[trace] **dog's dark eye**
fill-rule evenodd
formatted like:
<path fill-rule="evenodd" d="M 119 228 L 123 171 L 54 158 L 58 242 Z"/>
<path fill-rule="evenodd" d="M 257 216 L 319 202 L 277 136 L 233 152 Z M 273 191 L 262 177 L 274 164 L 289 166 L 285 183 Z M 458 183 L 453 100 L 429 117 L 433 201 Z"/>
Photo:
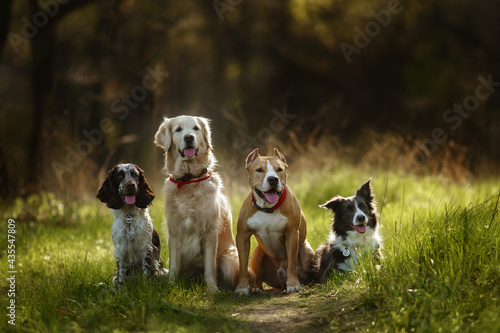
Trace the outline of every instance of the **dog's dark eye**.
<path fill-rule="evenodd" d="M 263 169 L 262 168 L 258 168 L 257 170 L 256 168 L 256 172 L 260 172 L 259 173 L 263 172 Z"/>
<path fill-rule="evenodd" d="M 199 129 L 199 127 L 198 126 L 194 126 L 193 129 L 193 130 L 198 131 Z"/>
<path fill-rule="evenodd" d="M 361 203 L 359 203 L 358 206 L 360 209 L 365 209 L 366 208 L 365 204 Z"/>
<path fill-rule="evenodd" d="M 282 172 L 283 170 L 281 167 L 277 169 L 277 172 Z"/>
<path fill-rule="evenodd" d="M 177 132 L 181 132 L 182 131 L 182 127 L 178 127 L 174 130 Z"/>
<path fill-rule="evenodd" d="M 131 173 L 133 177 L 137 179 L 139 176 L 139 174 L 135 171 L 134 171 Z"/>
<path fill-rule="evenodd" d="M 124 172 L 123 171 L 119 171 L 117 175 L 117 178 L 120 179 L 124 178 Z"/>

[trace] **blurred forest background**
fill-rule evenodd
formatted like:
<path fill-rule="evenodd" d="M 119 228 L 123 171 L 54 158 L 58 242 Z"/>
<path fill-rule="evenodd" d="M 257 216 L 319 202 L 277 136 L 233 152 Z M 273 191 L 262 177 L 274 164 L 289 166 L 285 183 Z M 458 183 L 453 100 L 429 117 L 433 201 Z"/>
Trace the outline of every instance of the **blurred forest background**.
<path fill-rule="evenodd" d="M 236 0 L 176 1 L 126 0 L 0 0 L 0 169 L 0 196 L 3 200 L 48 190 L 74 197 L 95 192 L 106 173 L 115 163 L 124 160 L 140 164 L 159 192 L 161 184 L 162 151 L 153 145 L 153 137 L 163 117 L 190 114 L 212 118 L 214 144 L 226 179 L 245 171 L 242 162 L 249 151 L 256 146 L 278 145 L 292 162 L 305 158 L 319 167 L 331 160 L 399 169 L 405 172 L 436 173 L 460 181 L 497 172 L 500 158 L 500 83 L 495 87 L 486 81 L 500 81 L 500 2 L 493 0 L 380 1 L 376 0 L 279 0 L 259 1 Z"/>

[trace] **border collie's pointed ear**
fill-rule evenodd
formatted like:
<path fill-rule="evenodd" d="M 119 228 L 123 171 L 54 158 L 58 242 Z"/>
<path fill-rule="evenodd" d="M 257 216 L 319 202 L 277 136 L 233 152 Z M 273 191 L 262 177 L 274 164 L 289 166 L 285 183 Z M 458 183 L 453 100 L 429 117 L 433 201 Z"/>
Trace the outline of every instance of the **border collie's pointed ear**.
<path fill-rule="evenodd" d="M 196 117 L 200 122 L 203 129 L 203 133 L 204 141 L 205 141 L 207 145 L 209 150 L 213 149 L 212 148 L 211 139 L 211 135 L 210 120 L 206 118 L 202 117 Z"/>
<path fill-rule="evenodd" d="M 324 204 L 319 206 L 319 207 L 327 209 L 329 209 L 333 212 L 339 211 L 338 210 L 339 208 L 345 199 L 346 198 L 344 198 L 340 196 L 336 196 L 331 199 Z"/>
<path fill-rule="evenodd" d="M 169 119 L 165 117 L 163 121 L 155 135 L 154 143 L 158 146 L 162 148 L 166 151 L 168 151 L 171 145 L 171 134 L 169 126 L 170 119 Z"/>
<path fill-rule="evenodd" d="M 246 167 L 248 170 L 249 165 L 255 161 L 255 159 L 259 157 L 260 156 L 258 147 L 257 149 L 256 147 L 247 157 L 246 160 Z"/>
<path fill-rule="evenodd" d="M 118 190 L 118 187 L 114 180 L 117 168 L 115 167 L 110 170 L 107 177 L 99 189 L 96 197 L 102 202 L 106 204 L 108 208 L 115 209 L 120 209 L 124 204 L 120 197 Z"/>
<path fill-rule="evenodd" d="M 371 185 L 371 178 L 367 181 L 357 189 L 356 194 L 356 196 L 360 196 L 364 198 L 369 202 L 372 202 L 374 198 Z"/>
<path fill-rule="evenodd" d="M 146 178 L 145 178 L 143 170 L 136 165 L 135 166 L 139 172 L 139 177 L 138 192 L 136 196 L 136 201 L 135 205 L 139 208 L 147 208 L 152 202 L 155 197 L 155 196 L 152 190 L 147 182 Z"/>
<path fill-rule="evenodd" d="M 274 155 L 272 156 L 277 156 L 283 163 L 287 164 L 286 160 L 283 154 L 276 148 L 274 148 Z"/>

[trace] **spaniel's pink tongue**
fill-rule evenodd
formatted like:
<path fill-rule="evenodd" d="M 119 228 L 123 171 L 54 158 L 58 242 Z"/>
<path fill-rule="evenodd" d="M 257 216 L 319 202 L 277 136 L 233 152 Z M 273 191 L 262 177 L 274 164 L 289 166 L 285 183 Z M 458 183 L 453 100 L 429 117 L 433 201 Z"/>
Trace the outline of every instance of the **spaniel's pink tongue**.
<path fill-rule="evenodd" d="M 184 149 L 183 153 L 184 153 L 185 156 L 189 158 L 194 156 L 196 152 L 196 149 L 194 148 L 187 148 L 189 149 Z"/>
<path fill-rule="evenodd" d="M 360 225 L 351 225 L 353 229 L 354 229 L 358 232 L 361 233 L 365 233 L 366 231 L 367 226 L 364 224 Z"/>
<path fill-rule="evenodd" d="M 127 204 L 134 204 L 136 200 L 135 196 L 125 196 L 125 200 Z"/>
<path fill-rule="evenodd" d="M 269 203 L 276 203 L 278 200 L 278 194 L 276 193 L 264 193 L 264 195 L 266 199 Z"/>

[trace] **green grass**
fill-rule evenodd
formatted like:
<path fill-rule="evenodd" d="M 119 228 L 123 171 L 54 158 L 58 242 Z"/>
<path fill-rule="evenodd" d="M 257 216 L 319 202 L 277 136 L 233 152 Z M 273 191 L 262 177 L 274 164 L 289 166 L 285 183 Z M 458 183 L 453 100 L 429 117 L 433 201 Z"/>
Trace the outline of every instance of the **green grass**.
<path fill-rule="evenodd" d="M 326 284 L 306 287 L 301 293 L 294 295 L 269 294 L 244 296 L 226 292 L 207 294 L 201 281 L 186 281 L 173 285 L 164 281 L 154 284 L 142 277 L 115 293 L 110 282 L 114 269 L 113 246 L 110 233 L 112 215 L 103 205 L 93 200 L 64 203 L 52 195 L 40 195 L 2 207 L 2 222 L 0 244 L 1 331 L 19 330 L 36 332 L 77 331 L 157 331 L 202 332 L 269 331 L 282 329 L 300 331 L 447 332 L 500 332 L 500 219 L 498 215 L 500 188 L 499 179 L 478 180 L 466 185 L 447 183 L 438 177 L 407 176 L 391 172 L 371 171 L 347 167 L 330 172 L 321 171 L 311 174 L 291 174 L 289 182 L 300 201 L 308 221 L 308 240 L 315 249 L 326 240 L 330 227 L 329 213 L 317 207 L 333 195 L 349 196 L 371 176 L 381 215 L 381 233 L 384 239 L 383 260 L 379 268 L 369 256 L 363 257 L 355 272 L 348 274 L 334 273 Z M 16 327 L 7 324 L 6 307 L 8 303 L 7 221 L 10 217 L 16 220 Z M 245 187 L 228 185 L 235 225 Z M 163 197 L 159 194 L 151 210 L 156 228 L 164 232 Z M 162 256 L 165 262 L 169 256 L 164 236 Z"/>

